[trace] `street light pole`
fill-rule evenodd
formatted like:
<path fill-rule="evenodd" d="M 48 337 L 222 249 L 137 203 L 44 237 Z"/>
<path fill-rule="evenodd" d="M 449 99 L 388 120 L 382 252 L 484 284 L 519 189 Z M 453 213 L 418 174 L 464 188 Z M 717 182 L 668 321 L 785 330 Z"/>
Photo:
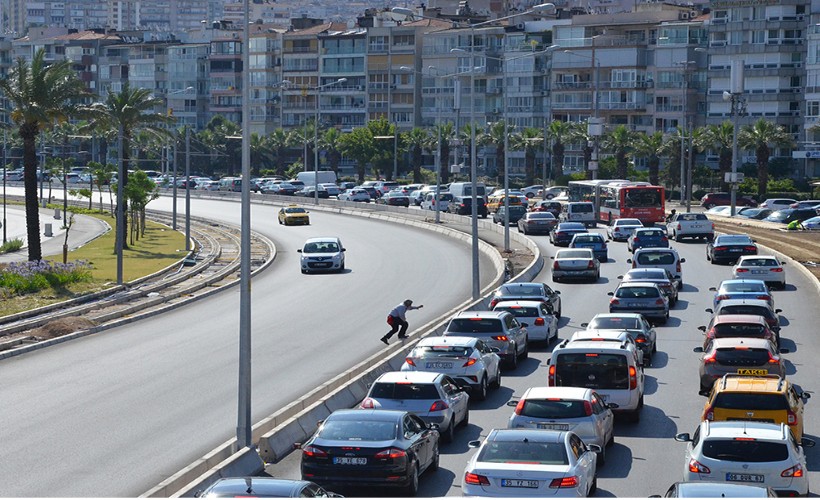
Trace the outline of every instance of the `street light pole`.
<path fill-rule="evenodd" d="M 732 157 L 731 173 L 730 214 L 733 217 L 736 213 L 737 177 L 738 163 L 738 120 L 741 115 L 745 113 L 745 100 L 742 95 L 744 90 L 744 60 L 740 59 L 731 61 L 730 76 L 730 92 L 723 92 L 723 100 L 730 101 L 731 107 L 731 114 L 733 118 Z"/>
<path fill-rule="evenodd" d="M 3 234 L 3 244 L 5 245 L 7 242 L 7 232 L 6 209 L 6 177 L 7 173 L 6 154 L 6 147 L 7 141 L 6 130 L 4 126 L 3 131 L 3 138 L 2 159 L 3 181 L 3 218 L 2 222 Z"/>
<path fill-rule="evenodd" d="M 120 123 L 118 131 L 118 167 L 117 190 L 117 214 L 116 218 L 117 222 L 116 245 L 116 252 L 117 260 L 116 264 L 117 284 L 122 286 L 123 282 L 123 251 L 125 239 L 125 225 L 124 200 L 124 169 L 123 138 L 124 134 L 123 125 Z"/>
<path fill-rule="evenodd" d="M 186 189 L 185 210 L 186 215 L 185 220 L 185 237 L 186 251 L 190 251 L 190 206 L 190 189 Z M 185 168 L 186 188 L 190 183 L 190 129 L 186 124 L 185 129 L 185 136 L 186 158 Z"/>
<path fill-rule="evenodd" d="M 347 78 L 340 78 L 337 80 L 324 85 L 317 85 L 316 90 L 317 91 L 316 98 L 315 112 L 314 131 L 314 204 L 319 205 L 318 174 L 319 156 L 318 133 L 320 114 L 320 95 L 323 88 L 346 82 Z"/>

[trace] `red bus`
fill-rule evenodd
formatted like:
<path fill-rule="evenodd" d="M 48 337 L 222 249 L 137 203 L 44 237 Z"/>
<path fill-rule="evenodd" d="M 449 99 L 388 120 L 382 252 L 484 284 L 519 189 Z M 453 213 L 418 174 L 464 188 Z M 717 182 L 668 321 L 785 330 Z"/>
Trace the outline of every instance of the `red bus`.
<path fill-rule="evenodd" d="M 655 186 L 645 182 L 635 182 L 624 180 L 588 180 L 584 181 L 569 181 L 569 195 L 570 201 L 590 201 L 594 204 L 598 221 L 607 224 L 619 218 L 637 218 L 646 225 L 652 226 L 656 223 L 665 223 L 665 195 L 663 186 Z"/>

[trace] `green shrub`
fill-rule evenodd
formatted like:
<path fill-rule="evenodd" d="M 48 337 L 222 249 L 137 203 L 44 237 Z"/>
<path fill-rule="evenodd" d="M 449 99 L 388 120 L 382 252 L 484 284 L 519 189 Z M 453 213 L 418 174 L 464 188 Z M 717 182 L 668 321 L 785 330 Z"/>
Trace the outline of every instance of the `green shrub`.
<path fill-rule="evenodd" d="M 16 239 L 9 240 L 4 244 L 0 245 L 0 253 L 7 253 L 14 252 L 20 250 L 23 246 L 23 239 L 16 238 Z"/>
<path fill-rule="evenodd" d="M 10 264 L 0 272 L 0 288 L 4 291 L 3 295 L 17 295 L 36 292 L 50 287 L 54 288 L 63 287 L 71 283 L 91 281 L 92 277 L 90 264 L 84 261 L 76 261 L 65 264 L 42 260 Z"/>

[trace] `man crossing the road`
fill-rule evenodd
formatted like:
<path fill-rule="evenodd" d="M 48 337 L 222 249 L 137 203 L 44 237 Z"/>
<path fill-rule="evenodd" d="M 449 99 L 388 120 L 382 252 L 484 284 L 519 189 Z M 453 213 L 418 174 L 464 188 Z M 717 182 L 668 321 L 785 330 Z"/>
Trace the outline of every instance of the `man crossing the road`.
<path fill-rule="evenodd" d="M 419 309 L 424 305 L 412 306 L 412 300 L 407 299 L 391 310 L 387 318 L 387 323 L 391 326 L 391 330 L 380 339 L 383 343 L 388 344 L 389 339 L 398 331 L 398 338 L 401 339 L 407 338 L 406 332 L 408 327 L 408 324 L 406 320 L 406 312 L 410 310 Z"/>

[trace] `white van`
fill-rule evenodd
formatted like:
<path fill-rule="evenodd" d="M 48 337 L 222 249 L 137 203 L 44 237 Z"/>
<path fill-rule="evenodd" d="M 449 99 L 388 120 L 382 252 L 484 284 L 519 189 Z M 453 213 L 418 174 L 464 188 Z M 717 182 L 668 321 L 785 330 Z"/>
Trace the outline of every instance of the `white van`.
<path fill-rule="evenodd" d="M 548 386 L 558 386 L 579 387 L 593 389 L 603 398 L 605 403 L 613 405 L 613 412 L 624 413 L 633 421 L 638 422 L 644 401 L 644 374 L 635 350 L 629 348 L 626 341 L 621 344 L 591 340 L 579 340 L 573 341 L 565 340 L 554 349 L 548 362 Z"/>
<path fill-rule="evenodd" d="M 449 185 L 448 191 L 455 197 L 472 197 L 472 182 L 454 182 Z M 486 199 L 486 188 L 484 183 L 476 183 L 476 187 L 477 195 Z"/>
<path fill-rule="evenodd" d="M 451 192 L 440 192 L 439 195 L 438 209 L 440 212 L 444 212 L 448 211 L 449 203 L 453 201 L 454 198 Z M 436 210 L 435 191 L 426 194 L 420 206 L 422 210 Z"/>
<path fill-rule="evenodd" d="M 565 204 L 559 217 L 559 220 L 563 222 L 577 222 L 582 223 L 588 227 L 596 227 L 597 223 L 597 219 L 593 203 L 589 202 L 571 202 Z"/>

